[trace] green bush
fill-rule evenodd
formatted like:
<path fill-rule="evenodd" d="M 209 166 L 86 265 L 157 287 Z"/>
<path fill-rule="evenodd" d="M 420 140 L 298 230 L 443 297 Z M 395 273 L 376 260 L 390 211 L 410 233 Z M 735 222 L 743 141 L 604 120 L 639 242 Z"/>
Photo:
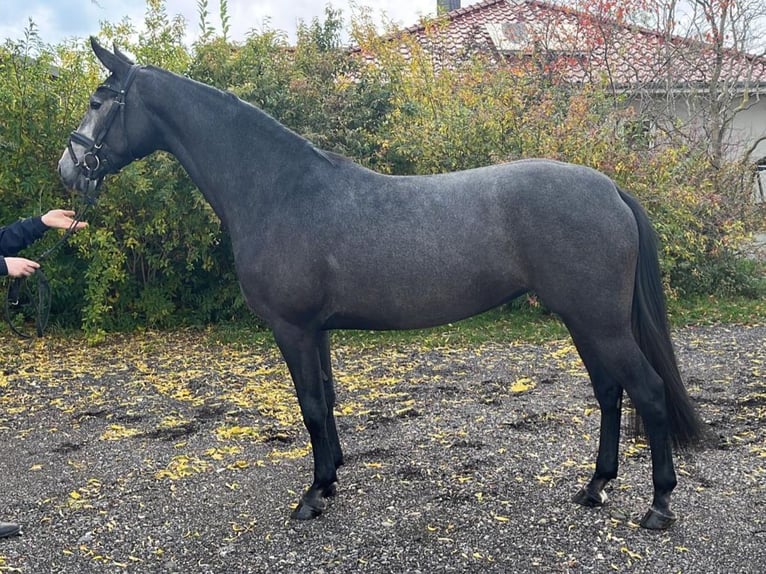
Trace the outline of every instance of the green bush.
<path fill-rule="evenodd" d="M 381 38 L 365 21 L 356 18 L 351 29 L 360 49 L 350 52 L 341 47 L 343 28 L 339 13 L 328 8 L 324 19 L 299 26 L 297 46 L 289 47 L 282 32 L 269 30 L 253 33 L 241 44 L 226 39 L 226 2 L 220 4 L 224 33 L 219 35 L 206 22 L 207 1 L 199 2 L 202 37 L 190 50 L 184 43 L 184 21 L 167 16 L 163 0 L 148 0 L 144 32 L 138 36 L 129 22 L 103 24 L 102 41 L 115 41 L 144 64 L 155 64 L 230 91 L 258 106 L 325 149 L 336 150 L 380 171 L 398 174 L 423 174 L 468 168 L 526 157 L 547 157 L 589 165 L 611 175 L 621 187 L 639 197 L 648 210 L 662 240 L 662 270 L 671 293 L 681 297 L 711 294 L 756 296 L 763 291 L 763 267 L 741 255 L 754 221 L 745 168 L 734 164 L 712 171 L 704 154 L 671 145 L 648 148 L 629 129 L 638 120 L 598 85 L 574 89 L 535 63 L 500 68 L 480 54 L 466 53 L 455 66 L 435 69 L 432 57 L 404 35 L 399 42 Z M 95 340 L 109 330 L 147 326 L 159 328 L 245 318 L 247 314 L 236 279 L 229 241 L 217 218 L 178 163 L 161 152 L 133 164 L 108 180 L 95 208 L 87 215 L 92 227 L 77 234 L 44 262 L 54 295 L 53 319 L 64 327 L 80 326 Z M 5 222 L 79 202 L 77 197 L 61 187 L 54 169 L 69 136 L 87 107 L 88 96 L 105 75 L 84 39 L 54 47 L 45 45 L 31 26 L 24 42 L 5 42 L 0 51 L 0 217 Z M 58 240 L 54 232 L 29 251 L 37 255 Z M 401 42 L 409 43 L 411 58 L 402 58 Z"/>

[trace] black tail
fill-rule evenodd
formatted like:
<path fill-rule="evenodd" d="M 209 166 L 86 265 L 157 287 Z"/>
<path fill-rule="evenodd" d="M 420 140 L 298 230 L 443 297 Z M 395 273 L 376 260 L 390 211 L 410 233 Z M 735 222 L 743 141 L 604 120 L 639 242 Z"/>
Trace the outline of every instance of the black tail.
<path fill-rule="evenodd" d="M 671 436 L 674 446 L 683 448 L 701 444 L 707 435 L 706 427 L 699 417 L 686 391 L 678 368 L 668 325 L 666 305 L 661 279 L 656 238 L 654 230 L 646 213 L 636 199 L 618 189 L 622 199 L 632 210 L 638 225 L 639 233 L 639 249 L 632 309 L 632 324 L 635 338 L 649 362 L 665 383 L 666 401 Z"/>

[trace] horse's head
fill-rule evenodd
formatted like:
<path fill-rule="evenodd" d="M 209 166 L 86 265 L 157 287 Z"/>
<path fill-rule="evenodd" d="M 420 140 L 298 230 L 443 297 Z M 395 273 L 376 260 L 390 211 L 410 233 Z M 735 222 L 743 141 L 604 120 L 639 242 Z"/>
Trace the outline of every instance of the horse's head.
<path fill-rule="evenodd" d="M 111 74 L 90 97 L 88 110 L 76 130 L 70 136 L 68 144 L 58 164 L 58 171 L 64 183 L 69 187 L 85 193 L 92 191 L 107 174 L 115 173 L 137 157 L 137 148 L 130 146 L 140 144 L 141 114 L 131 114 L 139 105 L 129 105 L 128 93 L 140 67 L 135 64 L 115 47 L 114 54 L 103 47 L 91 36 L 91 47 L 98 58 Z"/>

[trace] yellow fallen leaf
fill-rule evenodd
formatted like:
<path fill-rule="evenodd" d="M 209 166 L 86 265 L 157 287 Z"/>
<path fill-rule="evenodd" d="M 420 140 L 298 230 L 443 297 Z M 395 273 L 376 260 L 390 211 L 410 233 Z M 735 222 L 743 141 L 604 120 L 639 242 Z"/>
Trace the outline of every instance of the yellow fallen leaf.
<path fill-rule="evenodd" d="M 528 391 L 532 389 L 536 386 L 534 382 L 529 378 L 521 378 L 515 381 L 511 386 L 511 392 L 515 394 L 519 394 Z"/>

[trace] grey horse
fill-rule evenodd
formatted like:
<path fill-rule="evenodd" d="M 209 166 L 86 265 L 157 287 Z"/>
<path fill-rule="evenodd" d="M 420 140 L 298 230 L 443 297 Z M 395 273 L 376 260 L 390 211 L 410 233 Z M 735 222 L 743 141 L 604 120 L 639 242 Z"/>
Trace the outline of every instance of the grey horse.
<path fill-rule="evenodd" d="M 675 519 L 669 499 L 676 482 L 671 447 L 695 444 L 705 431 L 682 384 L 669 334 L 654 233 L 643 208 L 605 175 L 587 167 L 545 160 L 526 160 L 453 173 L 428 176 L 389 176 L 373 172 L 339 155 L 322 151 L 263 112 L 231 94 L 151 66 L 137 66 L 116 48 L 113 53 L 91 39 L 92 49 L 111 75 L 90 97 L 90 107 L 60 158 L 59 171 L 66 186 L 88 193 L 107 175 L 159 149 L 174 154 L 210 203 L 230 235 L 240 286 L 249 307 L 270 326 L 291 374 L 313 450 L 314 477 L 292 516 L 301 520 L 316 517 L 325 509 L 325 498 L 336 493 L 337 469 L 344 463 L 333 412 L 335 399 L 328 332 L 334 329 L 416 329 L 452 322 L 486 311 L 531 290 L 565 322 L 588 372 L 601 410 L 600 442 L 594 476 L 574 497 L 575 502 L 592 507 L 605 503 L 604 486 L 616 476 L 623 390 L 628 394 L 644 423 L 651 450 L 654 498 L 640 524 L 650 529 L 666 529 Z"/>

